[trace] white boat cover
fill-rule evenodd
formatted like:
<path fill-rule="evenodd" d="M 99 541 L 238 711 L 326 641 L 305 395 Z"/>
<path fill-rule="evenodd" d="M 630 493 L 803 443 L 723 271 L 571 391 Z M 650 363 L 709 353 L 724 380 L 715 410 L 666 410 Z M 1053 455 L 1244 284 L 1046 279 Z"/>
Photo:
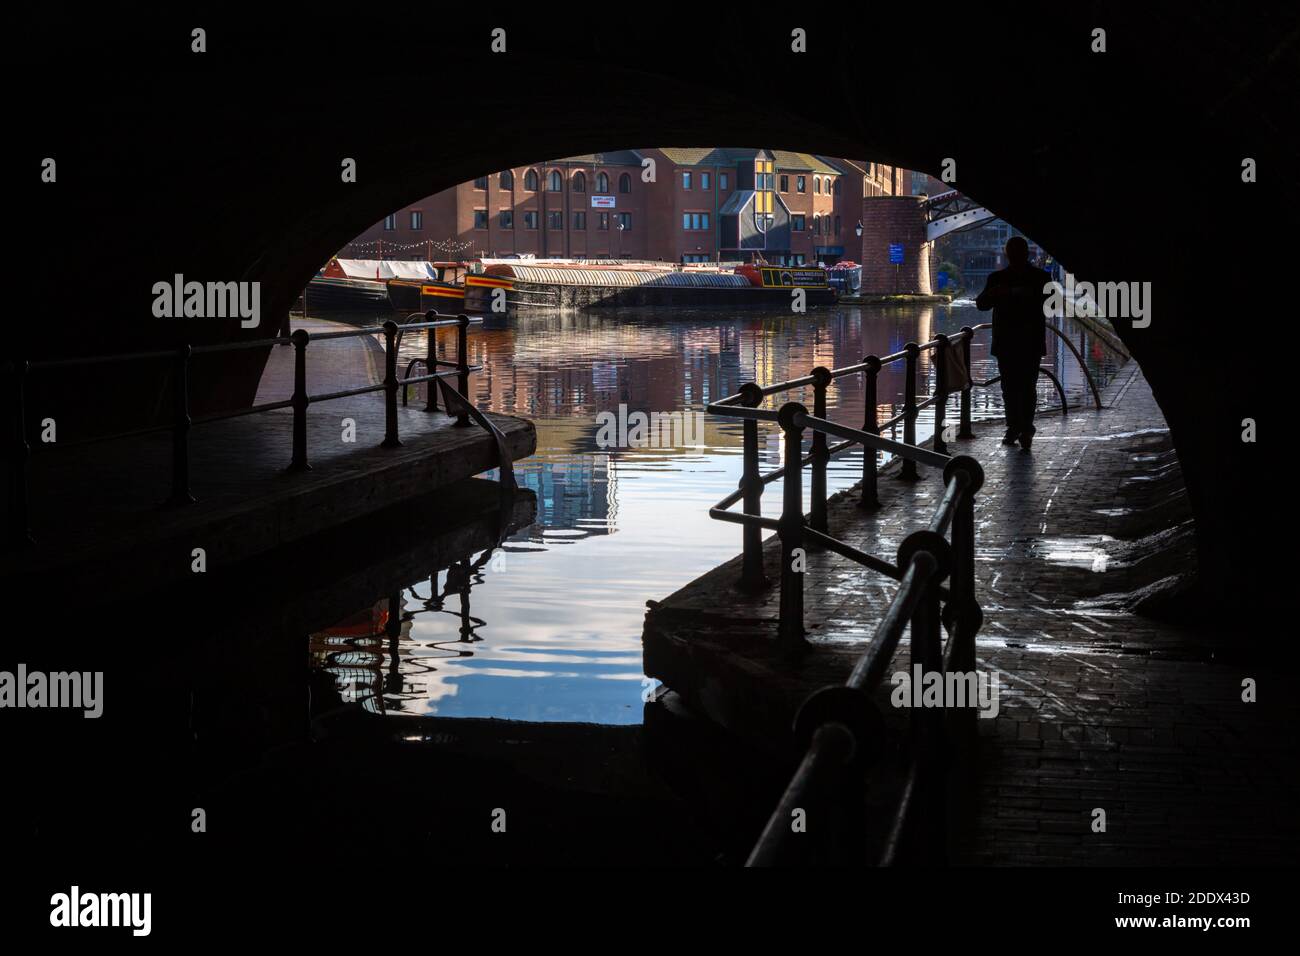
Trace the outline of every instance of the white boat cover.
<path fill-rule="evenodd" d="M 421 260 L 410 261 L 398 260 L 340 259 L 335 260 L 348 278 L 367 279 L 383 281 L 394 278 L 422 280 L 437 280 L 439 276 L 437 270 L 432 263 Z"/>
<path fill-rule="evenodd" d="M 587 286 L 618 286 L 627 287 L 646 286 L 712 288 L 749 288 L 749 279 L 729 273 L 615 270 L 609 269 L 595 270 L 535 267 L 512 262 L 508 265 L 515 279 L 527 282 L 558 285 Z"/>

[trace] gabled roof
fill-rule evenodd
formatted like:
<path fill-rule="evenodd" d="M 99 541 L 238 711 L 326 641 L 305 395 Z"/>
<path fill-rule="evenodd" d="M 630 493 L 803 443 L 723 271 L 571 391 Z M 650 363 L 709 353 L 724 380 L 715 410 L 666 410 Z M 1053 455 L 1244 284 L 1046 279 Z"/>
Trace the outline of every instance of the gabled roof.
<path fill-rule="evenodd" d="M 778 170 L 804 171 L 823 174 L 840 174 L 845 171 L 830 160 L 807 153 L 779 150 L 767 150 L 751 148 L 668 148 L 660 149 L 670 161 L 679 166 L 733 166 L 738 163 L 755 159 L 761 152 L 766 157 L 773 159 Z"/>
<path fill-rule="evenodd" d="M 829 160 L 811 154 L 779 150 L 774 152 L 777 169 L 785 169 L 835 175 L 843 174 L 844 170 Z"/>
<path fill-rule="evenodd" d="M 640 166 L 642 162 L 642 156 L 638 151 L 630 149 L 618 150 L 573 156 L 563 158 L 558 162 L 582 163 L 587 165 L 628 166 Z"/>
<path fill-rule="evenodd" d="M 661 147 L 660 149 L 669 160 L 678 166 L 733 166 L 740 162 L 755 159 L 762 150 L 751 148 L 687 148 Z"/>

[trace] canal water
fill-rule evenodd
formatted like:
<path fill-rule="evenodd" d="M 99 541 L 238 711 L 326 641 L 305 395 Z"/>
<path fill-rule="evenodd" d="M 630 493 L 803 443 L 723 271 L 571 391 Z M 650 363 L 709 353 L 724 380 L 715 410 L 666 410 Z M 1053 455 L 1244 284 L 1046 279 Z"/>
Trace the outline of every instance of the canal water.
<path fill-rule="evenodd" d="M 310 637 L 313 667 L 333 677 L 342 698 L 375 713 L 617 725 L 641 723 L 647 681 L 642 673 L 641 632 L 646 600 L 661 599 L 740 551 L 741 528 L 709 519 L 708 508 L 735 489 L 741 474 L 741 424 L 701 414 L 704 406 L 752 381 L 765 385 L 803 376 L 816 366 L 838 368 L 989 319 L 966 300 L 946 305 L 835 307 L 803 313 L 609 310 L 492 320 L 470 333 L 470 362 L 484 367 L 470 381 L 473 398 L 481 409 L 526 417 L 537 425 L 537 454 L 515 466 L 517 481 L 537 495 L 536 521 L 506 538 L 499 550 L 465 556 L 466 564 L 436 570 L 419 582 L 398 582 L 350 617 Z M 682 433 L 652 447 L 619 447 L 619 422 L 635 427 L 635 413 L 685 413 Z M 861 428 L 866 400 L 862 376 L 850 376 L 830 386 L 829 417 Z M 1117 368 L 1115 354 L 1070 320 L 1060 320 L 1101 388 Z M 1053 337 L 1045 360 L 1064 384 L 1072 407 L 1092 402 L 1075 358 Z M 881 371 L 877 399 L 879 421 L 901 410 L 904 381 L 901 361 Z M 862 475 L 861 451 L 834 459 L 828 471 L 831 492 L 851 486 Z M 997 373 L 982 331 L 971 354 L 974 378 L 984 381 Z M 975 419 L 999 417 L 1000 392 L 996 386 L 974 393 Z M 763 471 L 780 467 L 777 428 L 762 426 Z M 782 495 L 779 481 L 764 492 L 764 514 L 778 514 Z M 924 353 L 919 370 L 922 396 L 933 388 L 933 371 Z M 1040 408 L 1059 404 L 1055 387 L 1040 378 Z M 423 336 L 411 336 L 402 347 L 412 357 L 425 354 Z M 813 403 L 811 388 L 771 400 Z M 934 414 L 927 410 L 917 425 L 921 440 L 930 435 Z M 438 349 L 454 359 L 454 331 L 446 331 Z M 384 625 L 400 614 L 400 635 L 395 641 Z"/>

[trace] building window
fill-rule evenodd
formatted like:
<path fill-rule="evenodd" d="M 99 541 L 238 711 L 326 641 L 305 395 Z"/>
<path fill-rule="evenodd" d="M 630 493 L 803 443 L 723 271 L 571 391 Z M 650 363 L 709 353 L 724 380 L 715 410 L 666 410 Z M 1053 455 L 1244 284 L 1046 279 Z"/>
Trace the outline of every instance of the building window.
<path fill-rule="evenodd" d="M 512 171 L 507 170 L 500 173 L 499 178 L 499 189 L 504 190 L 512 190 L 514 183 Z"/>
<path fill-rule="evenodd" d="M 794 254 L 792 257 L 792 265 L 799 266 L 805 265 L 806 261 L 806 256 L 803 254 Z"/>
<path fill-rule="evenodd" d="M 423 229 L 422 228 L 422 211 L 415 210 L 410 212 L 410 229 L 416 231 Z"/>
<path fill-rule="evenodd" d="M 622 194 L 629 194 L 631 191 L 631 178 L 629 174 L 625 173 L 620 176 L 619 183 L 619 192 Z"/>
<path fill-rule="evenodd" d="M 683 215 L 683 229 L 689 231 L 701 231 L 710 229 L 710 214 L 706 212 L 685 212 Z"/>
<path fill-rule="evenodd" d="M 711 177 L 709 172 L 702 172 L 700 176 L 700 189 L 707 190 L 711 189 Z"/>
<path fill-rule="evenodd" d="M 814 194 L 821 194 L 821 178 L 818 176 L 814 176 L 813 180 L 814 182 Z"/>
<path fill-rule="evenodd" d="M 602 194 L 609 194 L 609 176 L 604 172 L 600 172 L 597 177 L 597 193 Z"/>
<path fill-rule="evenodd" d="M 486 229 L 488 226 L 488 214 L 486 209 L 474 209 L 474 229 Z"/>
<path fill-rule="evenodd" d="M 692 189 L 692 173 L 689 171 L 682 171 L 682 187 L 684 190 L 688 190 Z"/>
<path fill-rule="evenodd" d="M 587 227 L 586 218 L 586 214 L 584 211 L 574 212 L 574 230 L 585 231 Z"/>
<path fill-rule="evenodd" d="M 806 176 L 798 176 L 796 179 L 796 191 L 801 194 L 806 192 Z"/>
<path fill-rule="evenodd" d="M 501 229 L 513 229 L 513 210 L 505 209 L 499 211 L 499 221 Z"/>
<path fill-rule="evenodd" d="M 548 213 L 548 225 L 551 230 L 563 230 L 563 213 L 559 211 L 553 211 Z"/>
<path fill-rule="evenodd" d="M 474 189 L 479 190 L 486 190 L 488 187 L 488 179 L 485 175 L 481 177 L 477 177 L 473 182 Z"/>
<path fill-rule="evenodd" d="M 524 216 L 524 226 L 526 230 L 536 230 L 538 227 L 538 213 L 535 211 L 525 211 Z"/>
<path fill-rule="evenodd" d="M 772 190 L 775 185 L 775 178 L 774 174 L 767 172 L 756 172 L 755 177 L 755 188 L 759 190 Z"/>
<path fill-rule="evenodd" d="M 631 229 L 631 213 L 623 212 L 619 214 L 619 226 L 621 230 L 626 231 Z"/>
<path fill-rule="evenodd" d="M 536 192 L 538 189 L 538 176 L 535 170 L 530 169 L 526 172 L 524 186 L 525 190 L 529 192 Z"/>
<path fill-rule="evenodd" d="M 383 229 L 386 231 L 392 231 L 396 230 L 396 214 L 390 214 L 384 218 Z"/>
<path fill-rule="evenodd" d="M 833 188 L 834 195 L 841 195 L 842 191 L 841 186 L 841 180 L 835 178 L 834 183 L 834 190 Z"/>
<path fill-rule="evenodd" d="M 586 189 L 586 178 L 584 172 L 579 171 L 573 176 L 572 183 L 572 191 L 578 193 L 585 193 Z"/>
<path fill-rule="evenodd" d="M 836 237 L 839 237 L 841 233 L 841 216 L 836 216 L 834 220 L 834 233 Z M 838 186 L 838 180 L 837 183 Z"/>
<path fill-rule="evenodd" d="M 562 191 L 562 178 L 561 173 L 557 170 L 552 170 L 548 178 L 548 190 L 552 192 L 558 192 Z"/>
<path fill-rule="evenodd" d="M 608 231 L 610 226 L 610 214 L 607 212 L 602 212 L 598 214 L 598 230 L 603 231 Z"/>
<path fill-rule="evenodd" d="M 729 177 L 727 173 L 719 173 L 719 190 L 725 191 L 729 189 Z"/>
<path fill-rule="evenodd" d="M 779 177 L 779 191 L 789 193 L 789 176 L 784 174 Z"/>
<path fill-rule="evenodd" d="M 801 232 L 805 230 L 805 216 L 802 214 L 794 214 L 791 218 L 791 225 L 792 231 Z"/>

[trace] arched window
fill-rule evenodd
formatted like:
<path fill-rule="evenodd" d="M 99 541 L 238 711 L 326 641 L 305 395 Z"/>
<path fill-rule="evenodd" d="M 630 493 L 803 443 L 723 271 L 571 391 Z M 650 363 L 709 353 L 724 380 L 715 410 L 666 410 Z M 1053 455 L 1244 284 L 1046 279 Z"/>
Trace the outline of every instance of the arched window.
<path fill-rule="evenodd" d="M 841 216 L 836 216 L 834 220 L 834 234 L 838 237 L 841 233 Z M 838 180 L 836 184 L 838 187 Z"/>
<path fill-rule="evenodd" d="M 585 193 L 586 189 L 586 179 L 584 171 L 577 171 L 572 178 L 572 192 Z"/>
<path fill-rule="evenodd" d="M 600 172 L 597 177 L 597 184 L 596 193 L 605 194 L 609 192 L 609 176 L 604 172 Z"/>
<path fill-rule="evenodd" d="M 538 188 L 538 176 L 536 170 L 530 169 L 526 172 L 524 185 L 526 191 L 532 192 L 536 192 Z"/>
<path fill-rule="evenodd" d="M 509 190 L 513 189 L 514 182 L 513 178 L 513 174 L 511 170 L 506 170 L 500 173 L 499 180 L 499 188 L 502 190 Z"/>
<path fill-rule="evenodd" d="M 619 193 L 627 194 L 631 192 L 631 178 L 629 174 L 623 173 L 619 179 Z"/>
<path fill-rule="evenodd" d="M 821 180 L 820 176 L 814 176 L 814 194 L 821 194 Z"/>
<path fill-rule="evenodd" d="M 834 195 L 841 195 L 842 190 L 841 187 L 841 180 L 835 178 L 834 183 Z"/>
<path fill-rule="evenodd" d="M 548 190 L 552 192 L 558 192 L 562 191 L 562 185 L 563 179 L 561 173 L 557 170 L 552 170 L 549 175 L 548 180 Z"/>

